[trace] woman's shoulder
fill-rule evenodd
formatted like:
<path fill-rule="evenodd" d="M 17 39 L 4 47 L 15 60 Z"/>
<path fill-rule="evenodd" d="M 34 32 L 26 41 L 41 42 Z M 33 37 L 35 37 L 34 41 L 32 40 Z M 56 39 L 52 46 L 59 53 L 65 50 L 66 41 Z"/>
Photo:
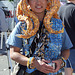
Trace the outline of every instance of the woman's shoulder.
<path fill-rule="evenodd" d="M 50 25 L 52 25 L 52 29 L 57 31 L 62 30 L 63 30 L 63 26 L 64 26 L 62 23 L 61 19 L 53 18 L 52 17 Z"/>
<path fill-rule="evenodd" d="M 56 22 L 60 24 L 61 22 L 62 24 L 62 20 L 61 19 L 53 18 L 50 20 L 55 23 Z"/>

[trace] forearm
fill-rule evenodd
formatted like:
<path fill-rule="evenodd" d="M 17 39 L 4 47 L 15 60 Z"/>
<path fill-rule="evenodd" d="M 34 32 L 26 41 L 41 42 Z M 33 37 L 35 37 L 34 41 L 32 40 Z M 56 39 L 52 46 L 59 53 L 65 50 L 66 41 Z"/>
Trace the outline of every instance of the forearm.
<path fill-rule="evenodd" d="M 67 50 L 63 50 L 61 53 L 61 56 L 64 57 L 65 61 L 66 60 L 68 59 L 70 54 L 70 50 L 68 49 Z"/>
<path fill-rule="evenodd" d="M 28 58 L 21 54 L 17 52 L 15 52 L 11 55 L 11 59 L 21 64 L 22 65 L 26 66 L 27 64 L 27 62 L 29 58 Z"/>
<path fill-rule="evenodd" d="M 11 59 L 25 66 L 27 65 L 27 61 L 30 59 L 26 57 L 20 53 L 20 48 L 12 46 L 10 48 L 10 55 Z"/>

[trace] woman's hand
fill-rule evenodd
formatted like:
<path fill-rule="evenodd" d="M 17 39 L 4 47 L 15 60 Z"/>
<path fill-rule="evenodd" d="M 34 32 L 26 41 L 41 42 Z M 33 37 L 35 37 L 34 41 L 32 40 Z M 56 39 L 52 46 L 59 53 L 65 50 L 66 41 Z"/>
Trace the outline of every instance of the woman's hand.
<path fill-rule="evenodd" d="M 46 63 L 50 63 L 51 62 L 43 59 L 41 60 L 35 60 L 34 63 L 35 68 L 36 68 L 40 71 L 44 73 L 53 73 L 54 72 L 53 67 L 52 67 Z"/>
<path fill-rule="evenodd" d="M 61 67 L 61 65 L 63 61 L 59 59 L 51 62 L 55 63 L 55 68 L 54 72 L 60 71 L 59 70 Z"/>

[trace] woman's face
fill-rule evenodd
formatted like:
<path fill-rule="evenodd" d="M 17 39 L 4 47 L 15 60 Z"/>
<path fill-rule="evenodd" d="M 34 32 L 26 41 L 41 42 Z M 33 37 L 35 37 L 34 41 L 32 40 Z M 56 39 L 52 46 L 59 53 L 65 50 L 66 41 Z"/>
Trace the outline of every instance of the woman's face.
<path fill-rule="evenodd" d="M 40 13 L 44 12 L 45 8 L 46 10 L 47 4 L 47 0 L 29 0 L 29 2 L 28 2 L 31 8 L 34 13 Z"/>

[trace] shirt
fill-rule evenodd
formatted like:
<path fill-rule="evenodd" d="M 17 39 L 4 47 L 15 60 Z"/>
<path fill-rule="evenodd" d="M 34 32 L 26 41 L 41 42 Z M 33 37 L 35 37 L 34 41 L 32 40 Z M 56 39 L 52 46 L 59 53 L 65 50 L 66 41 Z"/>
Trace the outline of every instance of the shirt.
<path fill-rule="evenodd" d="M 50 38 L 47 45 L 48 47 L 49 48 L 44 47 L 45 54 L 44 55 L 44 59 L 49 60 L 56 60 L 59 55 L 60 55 L 61 51 L 68 49 L 72 47 L 72 44 L 64 28 L 64 33 L 56 34 L 48 33 L 48 38 Z M 23 23 L 19 22 L 14 29 L 10 35 L 6 43 L 7 43 L 8 47 L 10 45 L 15 46 L 21 48 L 23 48 L 23 55 L 27 56 L 29 53 L 29 49 L 35 37 L 35 35 L 29 38 L 28 40 L 29 44 L 27 44 L 27 39 L 24 39 L 16 37 L 16 34 L 23 34 L 21 33 L 22 29 L 21 26 L 25 26 L 23 27 L 26 28 L 25 25 L 25 23 Z M 57 30 L 61 30 L 63 26 L 62 25 L 62 21 L 59 19 L 52 18 L 51 21 L 52 23 L 53 21 L 53 24 L 52 29 Z M 33 71 L 37 69 L 27 69 L 26 71 L 29 73 L 33 72 Z M 38 49 L 39 48 L 41 44 L 39 41 L 38 45 Z M 37 53 L 35 52 L 38 50 L 35 50 L 33 55 Z M 62 72 L 60 71 L 56 73 L 55 74 Z M 52 73 L 47 74 L 49 75 Z"/>
<path fill-rule="evenodd" d="M 8 30 L 8 26 L 6 20 L 5 19 L 5 15 L 2 9 L 0 9 L 0 31 L 5 32 Z"/>
<path fill-rule="evenodd" d="M 59 16 L 63 22 L 63 23 L 65 26 L 65 28 L 70 38 L 73 45 L 72 49 L 75 49 L 75 35 L 74 37 L 75 33 L 75 4 L 73 3 L 67 3 L 63 5 L 62 5 L 59 10 L 58 13 Z"/>

